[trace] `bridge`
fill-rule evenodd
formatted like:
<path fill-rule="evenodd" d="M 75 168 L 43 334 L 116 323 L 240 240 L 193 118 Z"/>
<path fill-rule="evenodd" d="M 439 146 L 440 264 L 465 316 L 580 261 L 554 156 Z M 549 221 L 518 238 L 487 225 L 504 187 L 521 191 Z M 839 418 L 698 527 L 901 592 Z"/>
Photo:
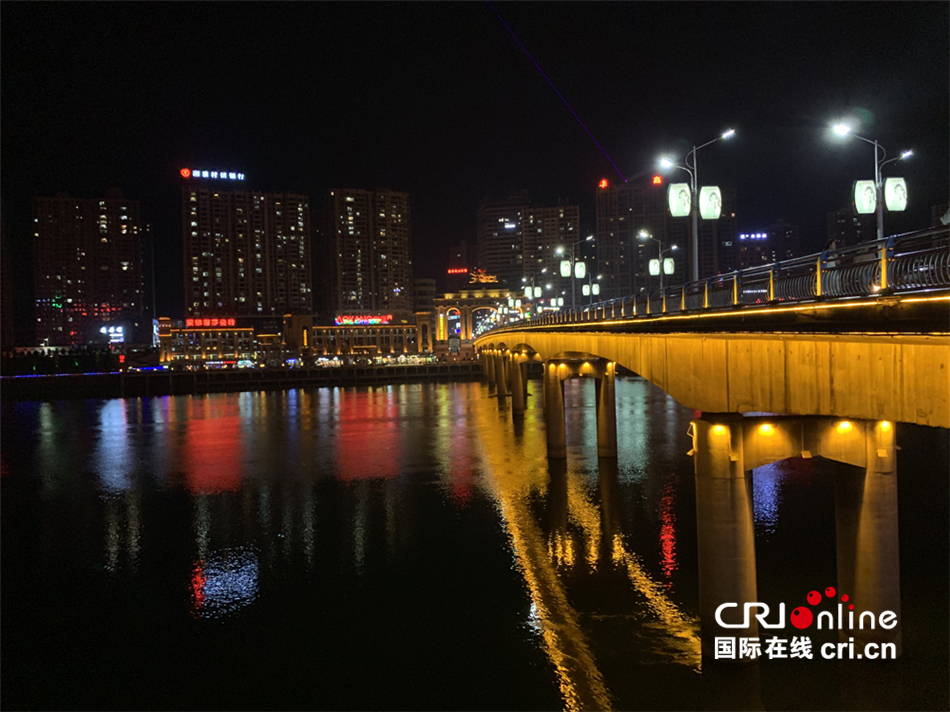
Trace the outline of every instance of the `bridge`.
<path fill-rule="evenodd" d="M 607 463 L 617 456 L 615 378 L 623 368 L 652 382 L 682 404 L 699 412 L 691 427 L 696 482 L 702 653 L 711 657 L 716 637 L 737 635 L 719 625 L 714 612 L 723 602 L 757 602 L 752 500 L 752 469 L 790 457 L 825 457 L 854 467 L 836 481 L 838 588 L 877 613 L 900 610 L 895 422 L 950 428 L 950 228 L 942 227 L 913 233 L 573 309 L 497 327 L 474 339 L 490 393 L 517 423 L 528 407 L 527 363 L 542 362 L 541 406 L 544 416 L 548 459 L 555 463 L 567 457 L 563 383 L 568 378 L 595 379 L 598 454 Z M 901 626 L 841 631 L 839 639 L 890 645 L 900 655 Z M 725 623 L 741 622 L 741 606 L 723 617 Z M 759 635 L 755 620 L 743 636 Z"/>

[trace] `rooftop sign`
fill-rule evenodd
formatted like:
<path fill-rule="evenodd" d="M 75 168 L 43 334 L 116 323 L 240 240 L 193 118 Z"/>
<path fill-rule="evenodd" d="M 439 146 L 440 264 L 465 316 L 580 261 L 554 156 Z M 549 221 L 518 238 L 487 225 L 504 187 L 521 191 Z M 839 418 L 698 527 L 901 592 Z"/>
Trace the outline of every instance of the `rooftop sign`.
<path fill-rule="evenodd" d="M 245 174 L 233 172 L 224 171 L 182 168 L 179 175 L 186 179 L 201 179 L 238 180 L 242 181 L 245 180 Z"/>

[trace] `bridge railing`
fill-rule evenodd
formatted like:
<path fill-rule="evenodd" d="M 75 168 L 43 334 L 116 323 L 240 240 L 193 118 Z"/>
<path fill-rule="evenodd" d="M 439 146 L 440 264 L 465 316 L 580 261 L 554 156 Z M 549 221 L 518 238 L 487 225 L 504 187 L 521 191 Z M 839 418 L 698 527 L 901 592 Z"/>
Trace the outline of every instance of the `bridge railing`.
<path fill-rule="evenodd" d="M 887 238 L 720 275 L 702 280 L 572 308 L 530 318 L 532 324 L 563 324 L 652 317 L 656 315 L 713 310 L 733 310 L 744 306 L 866 297 L 950 288 L 950 226 L 942 226 Z"/>

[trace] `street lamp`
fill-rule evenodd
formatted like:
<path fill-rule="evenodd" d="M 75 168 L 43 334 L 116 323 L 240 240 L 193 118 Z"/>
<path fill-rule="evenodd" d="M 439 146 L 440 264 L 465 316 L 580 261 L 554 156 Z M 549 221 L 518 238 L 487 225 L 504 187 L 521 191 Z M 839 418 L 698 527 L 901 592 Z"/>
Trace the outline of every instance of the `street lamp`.
<path fill-rule="evenodd" d="M 672 245 L 670 248 L 666 248 L 665 243 L 662 241 L 653 237 L 652 234 L 645 230 L 639 230 L 638 237 L 642 240 L 651 240 L 658 243 L 659 248 L 658 257 L 660 284 L 659 284 L 661 291 L 664 287 L 663 280 L 663 276 L 665 271 L 664 267 L 663 256 L 669 252 L 674 251 L 678 249 L 676 245 Z"/>
<path fill-rule="evenodd" d="M 698 174 L 696 160 L 696 152 L 700 149 L 710 145 L 720 140 L 732 138 L 735 134 L 735 129 L 729 129 L 716 138 L 698 146 L 694 146 L 691 151 L 687 154 L 685 166 L 678 165 L 668 158 L 661 158 L 660 166 L 667 169 L 676 168 L 687 171 L 690 175 L 691 183 L 691 213 L 692 223 L 690 267 L 690 281 L 698 281 L 699 277 L 698 244 L 698 217 L 699 213 L 698 196 Z"/>
<path fill-rule="evenodd" d="M 586 274 L 586 262 L 575 259 L 575 248 L 586 242 L 594 241 L 594 236 L 588 236 L 585 240 L 581 240 L 574 243 L 567 248 L 561 247 L 556 248 L 555 253 L 559 255 L 569 255 L 569 259 L 560 260 L 560 275 L 564 278 L 570 278 L 572 276 L 577 279 L 583 279 Z M 576 291 L 575 278 L 571 279 L 572 293 L 572 307 L 576 306 Z"/>
<path fill-rule="evenodd" d="M 547 273 L 547 268 L 543 268 L 540 272 L 530 277 L 524 276 L 521 281 L 525 284 L 525 296 L 529 299 L 536 299 L 541 297 L 542 292 L 542 288 L 534 283 L 544 274 Z"/>
<path fill-rule="evenodd" d="M 589 304 L 592 304 L 593 300 L 593 296 L 599 296 L 600 292 L 600 285 L 595 280 L 592 273 L 588 273 L 587 278 L 587 283 L 582 285 L 582 296 L 589 296 Z M 600 280 L 603 275 L 597 275 L 596 280 Z"/>
<path fill-rule="evenodd" d="M 875 150 L 875 177 L 877 232 L 877 239 L 881 240 L 884 236 L 883 223 L 883 184 L 881 174 L 881 169 L 886 164 L 908 158 L 914 154 L 911 150 L 903 151 L 899 156 L 886 160 L 886 150 L 875 140 L 868 139 L 851 132 L 851 127 L 843 122 L 833 126 L 833 131 L 841 137 L 850 135 L 874 146 Z M 877 156 L 880 150 L 880 157 Z"/>

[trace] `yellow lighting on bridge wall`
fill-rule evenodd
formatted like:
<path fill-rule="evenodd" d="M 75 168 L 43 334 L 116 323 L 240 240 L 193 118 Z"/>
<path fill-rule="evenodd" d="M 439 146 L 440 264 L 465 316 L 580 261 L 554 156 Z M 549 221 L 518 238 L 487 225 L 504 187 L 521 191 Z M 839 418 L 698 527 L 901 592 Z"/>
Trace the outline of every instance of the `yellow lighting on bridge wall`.
<path fill-rule="evenodd" d="M 841 421 L 836 427 L 837 432 L 842 434 L 852 431 L 853 425 L 848 421 Z"/>
<path fill-rule="evenodd" d="M 713 425 L 712 431 L 714 434 L 721 435 L 727 432 L 727 428 L 722 425 Z"/>
<path fill-rule="evenodd" d="M 774 434 L 775 428 L 770 424 L 765 424 L 760 425 L 759 430 L 760 434 L 766 436 L 770 436 Z"/>

